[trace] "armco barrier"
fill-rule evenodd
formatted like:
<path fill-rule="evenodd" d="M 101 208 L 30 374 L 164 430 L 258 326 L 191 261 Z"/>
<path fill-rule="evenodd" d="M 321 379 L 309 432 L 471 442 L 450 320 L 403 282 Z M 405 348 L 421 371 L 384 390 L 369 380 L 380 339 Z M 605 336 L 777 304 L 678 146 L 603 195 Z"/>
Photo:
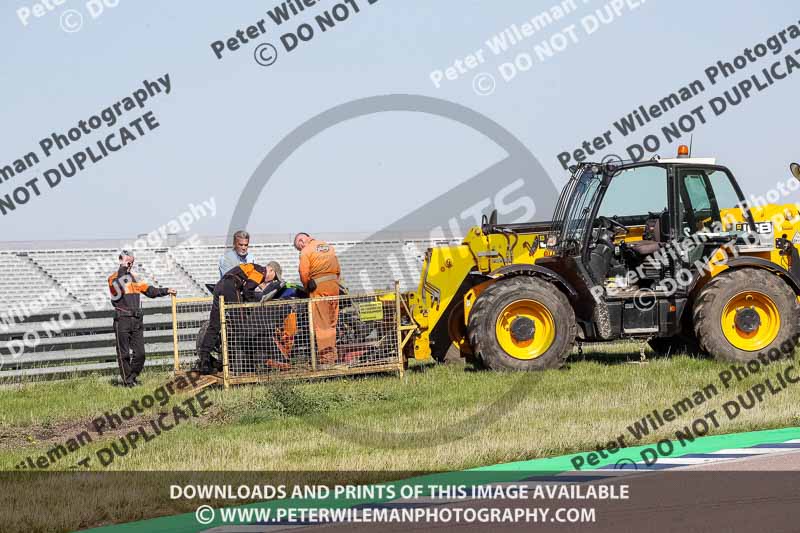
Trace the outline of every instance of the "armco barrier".
<path fill-rule="evenodd" d="M 65 327 L 55 328 L 53 315 L 33 317 L 24 322 L 7 326 L 0 330 L 0 382 L 24 382 L 39 379 L 58 378 L 97 372 L 112 374 L 118 372 L 112 311 L 87 313 L 86 319 L 79 319 Z M 171 311 L 169 307 L 144 308 L 145 346 L 147 355 L 146 366 L 160 368 L 173 367 L 174 337 Z M 182 347 L 188 351 L 190 347 L 184 343 Z"/>

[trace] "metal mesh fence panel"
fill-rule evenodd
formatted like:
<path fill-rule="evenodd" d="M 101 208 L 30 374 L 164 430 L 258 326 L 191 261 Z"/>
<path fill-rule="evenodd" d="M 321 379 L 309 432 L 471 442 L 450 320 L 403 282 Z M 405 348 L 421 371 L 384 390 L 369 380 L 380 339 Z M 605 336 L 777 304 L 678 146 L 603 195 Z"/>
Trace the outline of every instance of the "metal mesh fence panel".
<path fill-rule="evenodd" d="M 287 374 L 292 373 L 302 375 L 313 370 L 311 351 L 307 300 L 288 300 L 257 304 L 243 304 L 225 305 L 224 311 L 228 368 L 230 377 L 235 378 L 250 378 L 265 377 L 277 373 Z"/>
<path fill-rule="evenodd" d="M 227 352 L 228 376 L 232 383 L 254 382 L 279 377 L 283 378 L 340 375 L 390 371 L 402 371 L 402 360 L 398 351 L 399 330 L 396 293 L 385 292 L 360 295 L 291 300 L 281 300 L 264 303 L 224 305 L 224 348 Z"/>
<path fill-rule="evenodd" d="M 213 301 L 213 296 L 194 298 L 173 298 L 173 335 L 175 366 L 175 371 L 188 370 L 197 365 L 197 351 L 201 337 L 205 332 L 208 324 Z M 217 349 L 211 355 L 221 360 L 220 342 L 217 342 Z"/>
<path fill-rule="evenodd" d="M 399 351 L 401 330 L 399 319 L 401 312 L 399 292 L 385 292 L 320 298 L 278 300 L 258 303 L 228 304 L 221 298 L 218 306 L 213 306 L 213 297 L 173 299 L 173 328 L 175 372 L 185 371 L 198 366 L 197 353 L 212 312 L 219 312 L 220 332 L 212 357 L 221 362 L 223 370 L 211 377 L 224 385 L 261 382 L 276 379 L 296 379 L 381 372 L 403 372 L 403 360 Z"/>

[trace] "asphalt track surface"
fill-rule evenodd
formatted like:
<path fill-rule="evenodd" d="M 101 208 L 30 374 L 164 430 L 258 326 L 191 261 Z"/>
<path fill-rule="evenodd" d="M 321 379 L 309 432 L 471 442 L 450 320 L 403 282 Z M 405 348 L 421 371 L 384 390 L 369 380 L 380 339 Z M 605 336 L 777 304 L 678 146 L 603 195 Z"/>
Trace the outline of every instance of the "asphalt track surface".
<path fill-rule="evenodd" d="M 366 509 L 437 509 L 450 511 L 454 509 L 547 509 L 549 514 L 537 514 L 538 521 L 510 523 L 401 522 L 397 523 L 325 523 L 277 521 L 224 524 L 219 519 L 205 526 L 198 523 L 194 513 L 153 519 L 131 524 L 101 528 L 97 532 L 148 531 L 163 533 L 174 531 L 237 532 L 316 531 L 378 531 L 382 533 L 416 531 L 632 531 L 800 531 L 800 428 L 784 428 L 747 433 L 702 437 L 682 447 L 674 446 L 675 453 L 649 464 L 645 461 L 647 445 L 627 449 L 609 463 L 596 468 L 577 471 L 570 468 L 575 455 L 562 456 L 483 467 L 474 471 L 444 473 L 433 477 L 411 478 L 406 482 L 446 484 L 470 483 L 523 485 L 531 488 L 556 484 L 562 487 L 627 486 L 630 498 L 611 500 L 564 499 L 476 500 L 469 496 L 458 501 L 433 500 L 429 496 L 418 500 L 397 499 L 368 501 L 348 507 L 360 515 Z M 560 522 L 554 519 L 557 508 L 592 509 L 595 518 L 584 523 Z M 321 502 L 287 501 L 263 504 L 272 508 L 320 508 L 329 506 Z M 477 479 L 469 473 L 480 473 Z"/>
<path fill-rule="evenodd" d="M 551 509 L 548 521 L 544 523 L 494 524 L 477 523 L 465 524 L 410 523 L 390 524 L 337 524 L 302 526 L 257 525 L 212 529 L 216 532 L 305 531 L 343 532 L 348 531 L 392 533 L 414 531 L 458 532 L 510 531 L 617 532 L 668 531 L 694 532 L 725 531 L 800 531 L 800 448 L 754 447 L 750 448 L 722 450 L 713 454 L 695 455 L 719 455 L 720 459 L 701 457 L 676 458 L 675 462 L 695 459 L 695 464 L 670 466 L 669 469 L 615 470 L 562 474 L 568 483 L 625 484 L 629 486 L 630 499 L 625 501 L 564 501 L 531 502 L 484 500 L 434 504 L 441 507 L 514 508 L 527 504 Z M 554 523 L 552 517 L 557 507 L 595 508 L 596 518 L 593 523 Z M 397 505 L 414 506 L 414 502 L 408 501 Z M 756 455 L 732 457 L 754 451 Z M 529 481 L 530 486 L 540 482 Z"/>
<path fill-rule="evenodd" d="M 550 502 L 543 505 L 552 509 L 558 506 L 593 507 L 596 512 L 596 522 L 580 524 L 536 523 L 508 525 L 500 524 L 400 524 L 352 526 L 343 525 L 303 528 L 329 532 L 337 531 L 380 531 L 384 533 L 408 531 L 455 531 L 478 532 L 490 530 L 494 532 L 509 531 L 617 532 L 668 531 L 694 532 L 725 531 L 777 531 L 795 532 L 800 530 L 800 449 L 751 457 L 680 467 L 666 471 L 642 471 L 634 474 L 614 476 L 612 483 L 629 484 L 631 497 L 629 501 L 560 502 L 554 505 Z M 518 507 L 518 502 L 484 501 L 470 501 L 470 507 Z M 589 482 L 608 484 L 609 479 Z"/>
<path fill-rule="evenodd" d="M 800 450 L 788 450 L 788 451 L 736 459 L 728 461 L 694 465 L 682 467 L 679 469 L 697 472 L 707 472 L 711 471 L 724 472 L 800 472 Z M 800 530 L 800 523 L 795 530 Z M 798 476 L 798 483 L 800 480 L 800 476 Z M 800 490 L 800 483 L 798 487 Z"/>

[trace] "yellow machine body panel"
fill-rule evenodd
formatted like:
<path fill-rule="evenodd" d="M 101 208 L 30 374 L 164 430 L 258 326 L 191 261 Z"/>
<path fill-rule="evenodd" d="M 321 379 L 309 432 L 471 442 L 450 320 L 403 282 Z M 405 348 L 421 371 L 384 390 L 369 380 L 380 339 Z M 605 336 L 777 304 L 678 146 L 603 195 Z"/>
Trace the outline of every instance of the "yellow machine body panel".
<path fill-rule="evenodd" d="M 729 269 L 727 263 L 731 255 L 757 257 L 769 261 L 786 270 L 790 270 L 791 264 L 789 256 L 782 255 L 780 249 L 775 246 L 774 239 L 782 237 L 794 242 L 796 248 L 800 237 L 800 211 L 796 204 L 770 204 L 757 207 L 751 207 L 750 211 L 757 226 L 761 223 L 770 223 L 773 233 L 772 246 L 767 249 L 753 250 L 746 247 L 740 247 L 729 252 L 721 249 L 711 259 L 709 267 L 709 277 L 714 277 Z M 721 215 L 725 225 L 724 230 L 731 231 L 735 230 L 737 224 L 742 224 L 745 219 L 741 209 L 722 209 Z"/>
<path fill-rule="evenodd" d="M 544 234 L 526 234 L 516 235 L 496 234 L 484 235 L 479 227 L 474 227 L 468 234 L 460 245 L 434 247 L 427 251 L 417 292 L 404 295 L 418 328 L 418 334 L 413 345 L 413 357 L 417 359 L 427 359 L 431 358 L 430 334 L 434 327 L 442 321 L 454 321 L 465 324 L 467 314 L 453 317 L 445 316 L 451 303 L 456 298 L 465 299 L 466 295 L 461 289 L 470 272 L 477 271 L 484 274 L 488 274 L 504 266 L 512 264 L 533 264 L 537 258 L 545 256 L 547 252 L 541 243 L 544 243 Z M 461 349 L 469 349 L 462 345 Z"/>
<path fill-rule="evenodd" d="M 481 292 L 497 281 L 489 279 L 473 287 L 461 290 L 467 277 L 472 271 L 487 275 L 505 266 L 516 264 L 532 264 L 549 253 L 545 245 L 547 236 L 543 233 L 516 234 L 508 233 L 484 234 L 480 227 L 473 227 L 460 245 L 434 247 L 427 251 L 419 285 L 416 292 L 404 294 L 418 331 L 413 343 L 409 343 L 408 356 L 423 360 L 431 358 L 430 334 L 437 325 L 445 320 L 452 341 L 463 352 L 468 353 L 470 349 L 466 340 L 458 331 L 464 331 L 468 322 L 470 310 Z M 771 222 L 775 238 L 781 237 L 800 240 L 800 212 L 796 204 L 751 207 L 751 212 L 756 223 Z M 727 252 L 721 248 L 711 259 L 706 278 L 699 286 L 728 269 L 727 262 L 732 255 L 757 257 L 771 262 L 786 270 L 790 268 L 790 257 L 781 254 L 773 242 L 771 247 L 756 250 L 743 248 Z M 725 224 L 724 231 L 736 231 L 736 224 L 742 224 L 745 219 L 741 209 L 724 209 L 721 214 Z M 614 240 L 631 242 L 642 239 L 644 226 L 630 226 L 628 233 Z M 455 298 L 464 302 L 456 316 L 449 316 L 448 309 Z"/>

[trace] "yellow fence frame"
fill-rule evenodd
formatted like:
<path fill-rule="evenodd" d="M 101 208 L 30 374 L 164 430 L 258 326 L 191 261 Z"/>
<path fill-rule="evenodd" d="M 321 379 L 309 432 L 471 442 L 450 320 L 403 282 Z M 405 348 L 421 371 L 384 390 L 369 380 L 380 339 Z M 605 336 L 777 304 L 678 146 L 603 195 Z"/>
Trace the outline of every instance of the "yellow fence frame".
<path fill-rule="evenodd" d="M 171 297 L 172 323 L 173 331 L 174 359 L 174 370 L 176 373 L 180 371 L 179 343 L 178 332 L 177 297 L 173 294 Z"/>

